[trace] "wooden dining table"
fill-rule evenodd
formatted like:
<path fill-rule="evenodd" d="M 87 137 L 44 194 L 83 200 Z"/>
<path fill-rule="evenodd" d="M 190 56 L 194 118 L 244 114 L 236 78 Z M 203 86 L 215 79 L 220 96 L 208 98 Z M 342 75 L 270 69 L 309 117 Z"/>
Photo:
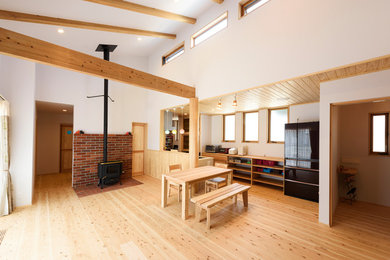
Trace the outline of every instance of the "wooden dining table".
<path fill-rule="evenodd" d="M 201 167 L 184 170 L 162 175 L 162 198 L 161 205 L 164 209 L 167 205 L 168 189 L 168 181 L 178 184 L 182 184 L 182 219 L 185 220 L 188 218 L 188 210 L 190 201 L 189 194 L 190 190 L 189 189 L 190 186 L 195 186 L 191 184 L 214 178 L 219 177 L 227 176 L 227 185 L 230 185 L 232 182 L 232 169 L 221 168 L 212 166 L 205 166 Z"/>

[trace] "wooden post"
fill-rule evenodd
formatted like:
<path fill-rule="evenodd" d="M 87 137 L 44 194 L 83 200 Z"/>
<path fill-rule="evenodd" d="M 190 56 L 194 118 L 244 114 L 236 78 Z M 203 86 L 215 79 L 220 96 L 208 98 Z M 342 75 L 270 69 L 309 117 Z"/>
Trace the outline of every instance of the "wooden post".
<path fill-rule="evenodd" d="M 198 136 L 199 128 L 199 117 L 198 102 L 198 98 L 190 98 L 190 129 L 189 144 L 190 164 L 190 168 L 194 168 L 198 167 L 199 153 L 199 144 L 198 140 L 199 140 Z"/>
<path fill-rule="evenodd" d="M 165 112 L 166 111 L 162 110 L 160 112 L 160 143 L 159 148 L 160 146 L 160 151 L 164 151 L 165 143 Z"/>

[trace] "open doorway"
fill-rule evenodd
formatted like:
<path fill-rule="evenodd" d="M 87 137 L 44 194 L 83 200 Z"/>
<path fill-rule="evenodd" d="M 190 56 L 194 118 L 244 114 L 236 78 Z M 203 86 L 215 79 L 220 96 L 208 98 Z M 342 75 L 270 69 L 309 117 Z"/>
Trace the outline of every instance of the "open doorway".
<path fill-rule="evenodd" d="M 345 225 L 354 223 L 360 219 L 365 221 L 373 228 L 390 233 L 390 228 L 388 224 L 390 220 L 390 176 L 389 171 L 390 167 L 389 134 L 390 124 L 389 120 L 390 108 L 390 98 L 379 99 L 345 103 L 331 104 L 331 166 L 331 215 L 332 225 Z"/>
<path fill-rule="evenodd" d="M 37 101 L 36 106 L 36 175 L 49 174 L 68 173 L 72 173 L 73 149 L 72 151 L 73 141 L 73 105 L 54 103 Z"/>

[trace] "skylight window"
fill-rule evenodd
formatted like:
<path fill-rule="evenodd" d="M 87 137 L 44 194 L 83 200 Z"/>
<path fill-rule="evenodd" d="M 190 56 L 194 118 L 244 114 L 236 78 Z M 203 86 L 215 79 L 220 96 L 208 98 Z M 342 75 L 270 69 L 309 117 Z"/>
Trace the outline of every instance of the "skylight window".
<path fill-rule="evenodd" d="M 184 41 L 181 45 L 172 51 L 170 52 L 166 55 L 162 57 L 162 65 L 164 65 L 173 60 L 181 55 L 185 52 L 184 45 Z"/>
<path fill-rule="evenodd" d="M 268 2 L 270 0 L 250 0 L 246 2 L 245 2 L 242 4 L 240 4 L 241 12 L 241 17 L 246 15 L 250 13 L 261 6 Z"/>
<path fill-rule="evenodd" d="M 227 18 L 228 18 L 228 14 L 227 12 L 222 15 L 207 25 L 202 29 L 196 33 L 192 35 L 191 40 L 191 47 L 194 47 L 212 36 L 222 30 L 226 28 L 228 23 Z"/>

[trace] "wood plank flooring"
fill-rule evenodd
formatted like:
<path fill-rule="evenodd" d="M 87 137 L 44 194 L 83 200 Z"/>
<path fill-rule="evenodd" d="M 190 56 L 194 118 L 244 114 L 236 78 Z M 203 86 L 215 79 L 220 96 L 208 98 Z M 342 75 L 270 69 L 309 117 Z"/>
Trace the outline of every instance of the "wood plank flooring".
<path fill-rule="evenodd" d="M 245 210 L 240 197 L 236 207 L 229 201 L 214 208 L 212 219 L 212 230 L 206 230 L 205 222 L 195 223 L 193 215 L 187 222 L 180 218 L 181 209 L 176 196 L 172 195 L 168 200 L 168 207 L 164 209 L 160 207 L 161 181 L 148 176 L 140 176 L 135 178 L 145 184 L 78 198 L 71 187 L 71 174 L 54 174 L 37 177 L 33 206 L 19 208 L 10 216 L 0 218 L 0 230 L 6 230 L 5 236 L 0 247 L 0 259 L 303 259 L 390 259 L 390 208 L 363 203 L 357 203 L 352 206 L 342 203 L 337 210 L 334 227 L 330 228 L 318 223 L 318 204 L 285 196 L 278 189 L 255 185 L 249 192 L 249 208 Z M 190 213 L 194 214 L 191 206 Z"/>

